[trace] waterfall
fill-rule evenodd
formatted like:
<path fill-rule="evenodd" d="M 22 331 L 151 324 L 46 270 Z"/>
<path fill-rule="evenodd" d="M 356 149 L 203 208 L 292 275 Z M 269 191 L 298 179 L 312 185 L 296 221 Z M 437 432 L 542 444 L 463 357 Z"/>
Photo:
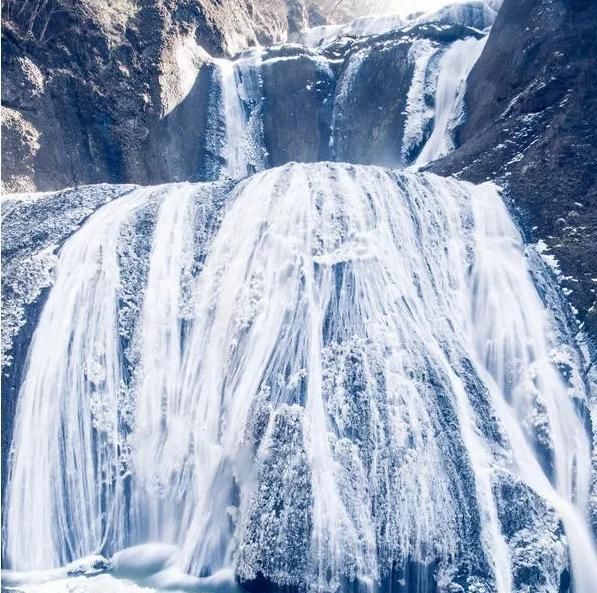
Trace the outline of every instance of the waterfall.
<path fill-rule="evenodd" d="M 466 89 L 466 81 L 469 74 L 484 48 L 486 38 L 479 39 L 469 38 L 462 40 L 457 40 L 447 49 L 441 59 L 435 94 L 434 119 L 432 132 L 415 161 L 415 166 L 420 166 L 446 155 L 455 148 L 452 133 L 462 116 L 464 93 Z"/>
<path fill-rule="evenodd" d="M 261 105 L 263 98 L 260 70 L 262 59 L 262 49 L 256 49 L 234 60 L 220 59 L 214 60 L 219 74 L 220 90 L 221 94 L 220 103 L 223 116 L 225 139 L 222 149 L 223 165 L 220 176 L 238 179 L 265 168 L 266 155 L 263 146 L 263 133 L 261 121 Z"/>
<path fill-rule="evenodd" d="M 511 444 L 520 475 L 533 490 L 546 499 L 560 514 L 569 543 L 572 567 L 576 591 L 590 591 L 597 582 L 597 553 L 592 535 L 587 526 L 588 495 L 591 481 L 591 442 L 587 439 L 584 420 L 577 414 L 566 385 L 551 361 L 548 320 L 535 290 L 518 290 L 529 283 L 527 266 L 519 256 L 521 250 L 520 239 L 501 201 L 491 201 L 485 196 L 482 202 L 474 203 L 476 226 L 476 264 L 472 274 L 473 291 L 470 324 L 480 364 Z M 549 456 L 547 473 L 541 460 Z M 503 302 L 517 304 L 505 308 Z M 500 256 L 496 255 L 498 245 Z"/>
<path fill-rule="evenodd" d="M 50 569 L 95 552 L 110 556 L 124 547 L 158 541 L 175 546 L 178 568 L 201 577 L 230 567 L 246 582 L 261 574 L 279 584 L 331 592 L 351 582 L 370 587 L 395 577 L 418 589 L 430 569 L 443 582 L 470 582 L 499 593 L 515 592 L 515 564 L 528 543 L 513 534 L 503 489 L 516 486 L 524 496 L 524 514 L 544 543 L 539 569 L 547 583 L 558 582 L 567 541 L 576 593 L 589 593 L 597 577 L 597 556 L 588 523 L 591 441 L 581 415 L 587 394 L 566 384 L 552 360 L 558 345 L 551 319 L 530 277 L 523 243 L 495 187 L 373 167 L 322 163 L 285 165 L 233 183 L 182 184 L 134 190 L 99 209 L 61 248 L 54 281 L 35 332 L 20 393 L 4 518 L 6 563 L 17 570 Z M 131 236 L 148 245 L 132 257 Z M 134 300 L 124 300 L 125 287 L 135 285 Z M 563 522 L 565 539 L 558 533 L 557 518 Z M 555 513 L 554 529 L 545 517 Z"/>
<path fill-rule="evenodd" d="M 389 18 L 395 24 L 384 34 L 357 27 L 353 33 L 364 36 L 348 41 L 337 30 L 327 44 L 310 47 L 288 44 L 266 49 L 258 48 L 248 50 L 232 59 L 214 59 L 210 65 L 213 77 L 207 126 L 207 146 L 201 178 L 207 180 L 219 178 L 241 179 L 274 165 L 292 161 L 330 160 L 404 167 L 413 165 L 418 167 L 444 156 L 455 148 L 454 131 L 463 120 L 466 81 L 487 40 L 475 29 L 450 25 L 416 25 Z M 379 68 L 388 68 L 383 78 L 379 77 Z"/>
<path fill-rule="evenodd" d="M 228 60 L 219 60 L 217 63 L 220 73 L 222 98 L 221 102 L 224 116 L 226 134 L 225 151 L 225 173 L 232 178 L 242 178 L 248 174 L 248 164 L 243 144 L 244 130 L 246 123 L 246 119 L 243 106 L 238 91 L 238 83 L 236 71 L 233 63 Z"/>
<path fill-rule="evenodd" d="M 45 196 L 41 209 L 51 222 L 36 228 L 29 246 L 22 222 L 32 220 L 34 196 L 13 201 L 2 225 L 17 225 L 15 252 L 23 251 L 8 268 L 12 326 L 2 353 L 26 322 L 36 327 L 24 361 L 9 354 L 21 366 L 3 516 L 3 561 L 16 572 L 3 572 L 3 582 L 17 586 L 68 583 L 81 574 L 99 590 L 125 589 L 236 592 L 238 583 L 270 590 L 434 593 L 443 590 L 482 593 L 592 593 L 597 579 L 597 549 L 590 523 L 592 465 L 589 390 L 580 373 L 580 356 L 542 299 L 549 276 L 531 256 L 494 184 L 474 185 L 415 171 L 455 149 L 454 131 L 464 117 L 465 83 L 486 42 L 469 19 L 491 22 L 484 3 L 442 10 L 432 18 L 362 18 L 348 25 L 317 28 L 304 35 L 304 44 L 247 50 L 231 59 L 209 59 L 204 154 L 188 178 L 212 180 L 150 187 L 96 186 Z M 296 158 L 387 163 L 407 170 L 328 162 L 267 167 Z M 288 84 L 295 94 L 285 104 L 280 85 Z M 39 318 L 29 321 L 29 304 L 39 305 Z"/>
<path fill-rule="evenodd" d="M 117 324 L 117 305 L 119 270 L 117 253 L 119 225 L 145 201 L 146 190 L 139 190 L 102 208 L 63 246 L 56 269 L 56 280 L 44 309 L 30 348 L 28 369 L 21 387 L 14 431 L 14 444 L 5 509 L 5 552 L 14 568 L 25 569 L 59 566 L 100 547 L 115 523 L 122 520 L 124 508 L 122 479 L 115 471 L 119 464 L 119 416 L 123 411 L 118 400 L 121 389 L 122 373 Z M 125 543 L 116 536 L 115 546 Z"/>

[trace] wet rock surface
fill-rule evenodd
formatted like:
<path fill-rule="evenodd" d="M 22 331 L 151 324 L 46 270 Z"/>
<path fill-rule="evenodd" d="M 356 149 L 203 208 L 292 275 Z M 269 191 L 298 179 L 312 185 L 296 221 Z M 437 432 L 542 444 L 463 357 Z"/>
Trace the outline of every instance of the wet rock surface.
<path fill-rule="evenodd" d="M 128 13 L 112 17 L 109 8 L 90 0 L 78 4 L 65 0 L 53 0 L 47 22 L 42 12 L 32 31 L 27 31 L 27 13 L 21 13 L 17 4 L 10 2 L 3 4 L 2 73 L 3 136 L 7 140 L 3 147 L 3 187 L 8 191 L 56 189 L 86 183 L 135 181 L 142 183 L 154 182 L 168 176 L 165 170 L 164 143 L 167 151 L 171 125 L 162 123 L 163 117 L 187 94 L 176 86 L 192 71 L 193 79 L 207 52 L 216 55 L 232 54 L 245 47 L 259 43 L 267 45 L 283 41 L 296 18 L 283 0 L 232 2 L 168 0 L 131 2 Z M 184 147 L 177 150 L 185 156 Z"/>
<path fill-rule="evenodd" d="M 269 167 L 294 160 L 309 162 L 328 159 L 399 166 L 410 163 L 410 155 L 402 155 L 406 94 L 412 82 L 414 62 L 408 52 L 415 41 L 427 40 L 440 51 L 456 39 L 480 35 L 467 25 L 477 26 L 484 9 L 481 3 L 465 4 L 460 11 L 439 13 L 435 24 L 415 22 L 404 30 L 385 30 L 376 22 L 363 19 L 330 45 L 316 50 L 297 45 L 274 45 L 290 37 L 295 39 L 310 17 L 302 0 L 275 0 L 257 5 L 245 2 L 235 11 L 229 1 L 220 4 L 165 1 L 141 3 L 114 22 L 99 22 L 94 12 L 71 12 L 50 19 L 43 39 L 23 35 L 14 13 L 3 30 L 3 187 L 8 191 L 50 190 L 87 183 L 110 182 L 158 183 L 179 180 L 213 179 L 219 168 L 223 115 L 217 108 L 222 98 L 216 57 L 235 54 L 244 47 L 259 44 L 272 47 L 264 51 L 262 68 L 255 74 L 262 97 L 258 107 L 242 96 L 244 111 L 258 110 Z"/>
<path fill-rule="evenodd" d="M 466 98 L 467 119 L 459 132 L 460 149 L 431 167 L 432 171 L 445 175 L 452 174 L 474 182 L 495 179 L 503 186 L 531 242 L 540 241 L 545 254 L 559 273 L 561 284 L 578 313 L 580 324 L 594 338 L 597 327 L 597 309 L 595 305 L 597 242 L 597 92 L 593 68 L 597 55 L 597 5 L 587 0 L 506 0 L 499 13 L 484 51 L 469 77 Z"/>

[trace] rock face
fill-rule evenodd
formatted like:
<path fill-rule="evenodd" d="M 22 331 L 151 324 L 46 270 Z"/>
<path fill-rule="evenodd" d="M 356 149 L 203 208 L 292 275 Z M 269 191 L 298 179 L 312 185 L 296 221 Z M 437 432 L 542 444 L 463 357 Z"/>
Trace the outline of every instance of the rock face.
<path fill-rule="evenodd" d="M 448 48 L 458 40 L 468 39 L 474 42 L 480 35 L 469 27 L 458 24 L 423 24 L 398 32 L 375 36 L 369 42 L 358 44 L 349 55 L 338 83 L 333 113 L 332 156 L 333 160 L 403 167 L 413 163 L 430 137 L 439 114 L 435 111 L 436 95 L 441 84 L 440 75 Z M 448 109 L 457 108 L 457 105 L 446 105 Z M 457 102 L 456 94 L 452 99 Z"/>
<path fill-rule="evenodd" d="M 303 0 L 272 0 L 264 4 L 203 2 L 165 1 L 122 7 L 111 18 L 98 11 L 70 12 L 49 18 L 46 32 L 23 33 L 17 9 L 9 3 L 3 40 L 4 186 L 7 191 L 56 189 L 86 183 L 109 182 L 157 183 L 178 180 L 206 180 L 216 178 L 222 168 L 224 140 L 226 91 L 221 56 L 258 43 L 275 47 L 245 52 L 235 59 L 232 74 L 240 117 L 258 128 L 236 132 L 260 138 L 265 153 L 246 172 L 295 160 L 306 162 L 330 159 L 401 166 L 412 162 L 433 128 L 433 106 L 440 56 L 454 40 L 479 36 L 480 18 L 487 11 L 483 4 L 474 2 L 434 15 L 435 24 L 391 18 L 360 19 L 348 27 L 325 27 L 317 48 L 276 44 L 304 29 L 310 17 Z M 413 126 L 427 128 L 414 137 Z M 330 42 L 323 42 L 330 31 L 334 33 Z"/>
<path fill-rule="evenodd" d="M 505 186 L 514 206 L 518 209 L 530 241 L 542 240 L 546 255 L 559 265 L 562 284 L 586 329 L 594 336 L 597 329 L 597 310 L 595 303 L 597 244 L 597 87 L 594 74 L 597 27 L 597 4 L 588 0 L 506 0 L 499 13 L 483 53 L 469 77 L 466 98 L 467 119 L 458 134 L 461 148 L 431 169 L 441 174 L 453 174 L 477 182 L 490 178 Z"/>
<path fill-rule="evenodd" d="M 40 148 L 39 140 L 40 132 L 23 115 L 20 111 L 3 106 L 2 111 L 1 131 L 2 139 L 2 158 L 5 168 L 8 163 L 9 177 L 5 186 L 7 191 L 35 191 L 36 187 L 34 180 L 34 162 L 36 155 Z"/>
<path fill-rule="evenodd" d="M 144 183 L 155 181 L 166 175 L 162 170 L 162 152 L 170 127 L 159 122 L 191 87 L 207 51 L 214 55 L 232 54 L 245 47 L 259 43 L 267 45 L 285 40 L 288 30 L 302 26 L 301 0 L 293 0 L 291 9 L 284 0 L 253 1 L 175 0 L 111 0 L 105 3 L 94 0 L 52 0 L 37 18 L 33 18 L 36 0 L 22 3 L 10 1 L 3 4 L 4 25 L 2 35 L 3 185 L 6 190 L 52 189 L 84 183 L 133 180 Z"/>

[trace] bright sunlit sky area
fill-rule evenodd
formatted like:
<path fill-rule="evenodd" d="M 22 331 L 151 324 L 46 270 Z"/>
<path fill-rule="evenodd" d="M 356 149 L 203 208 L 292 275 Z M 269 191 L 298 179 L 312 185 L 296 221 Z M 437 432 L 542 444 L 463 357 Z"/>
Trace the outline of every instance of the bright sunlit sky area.
<path fill-rule="evenodd" d="M 435 10 L 445 5 L 456 3 L 460 0 L 387 0 L 379 3 L 382 5 L 382 11 L 402 14 L 406 15 L 412 13 L 422 11 L 426 12 Z"/>

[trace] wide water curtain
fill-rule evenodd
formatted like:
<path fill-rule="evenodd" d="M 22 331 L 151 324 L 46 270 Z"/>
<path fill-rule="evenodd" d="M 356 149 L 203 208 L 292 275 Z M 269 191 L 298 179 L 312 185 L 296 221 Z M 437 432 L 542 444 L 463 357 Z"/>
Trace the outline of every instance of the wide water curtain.
<path fill-rule="evenodd" d="M 546 591 L 557 591 L 568 552 L 577 593 L 589 593 L 597 578 L 597 556 L 589 527 L 590 439 L 582 416 L 587 402 L 582 383 L 565 380 L 553 362 L 558 345 L 551 319 L 531 279 L 522 241 L 495 187 L 373 167 L 322 163 L 308 165 L 290 164 L 235 183 L 181 184 L 134 190 L 97 210 L 61 248 L 55 279 L 39 319 L 20 393 L 5 514 L 5 555 L 11 567 L 24 570 L 52 568 L 92 552 L 110 555 L 126 546 L 157 541 L 177 545 L 179 567 L 201 576 L 230 565 L 245 582 L 262 576 L 278 584 L 331 592 L 355 582 L 370 586 L 392 580 L 426 592 L 439 580 L 505 593 L 515 592 L 521 554 L 533 557 Z"/>

